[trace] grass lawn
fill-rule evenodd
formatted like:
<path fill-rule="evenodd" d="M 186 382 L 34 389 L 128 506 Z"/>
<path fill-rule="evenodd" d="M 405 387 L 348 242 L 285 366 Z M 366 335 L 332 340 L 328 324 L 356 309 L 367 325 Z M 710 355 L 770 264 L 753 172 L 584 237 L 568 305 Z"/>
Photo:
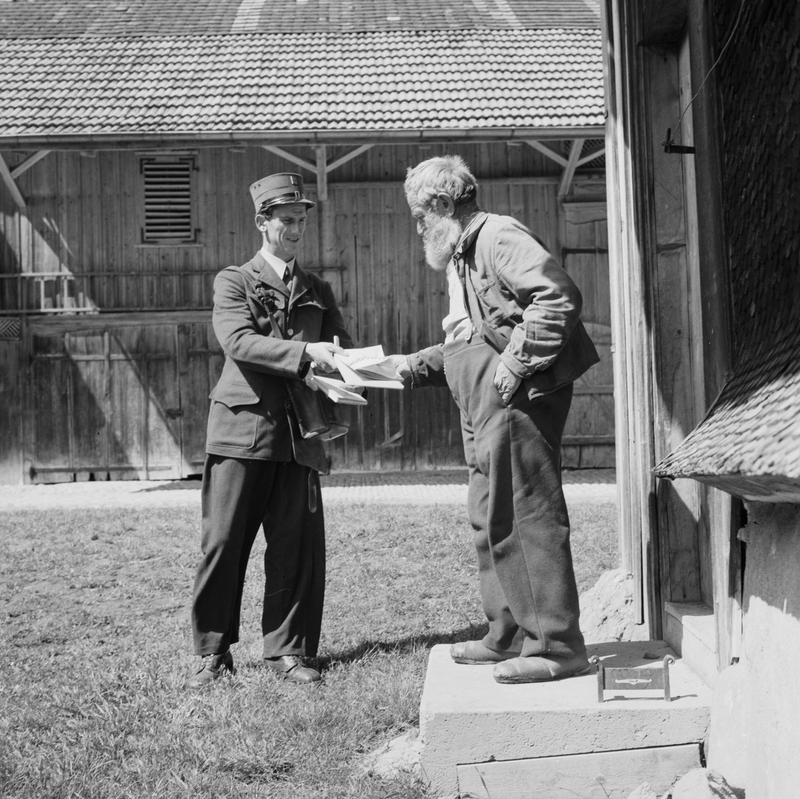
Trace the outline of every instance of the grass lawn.
<path fill-rule="evenodd" d="M 433 644 L 466 639 L 483 633 L 470 531 L 461 507 L 330 505 L 326 511 L 328 534 L 328 585 L 321 652 L 324 683 L 316 689 L 285 684 L 260 667 L 259 605 L 263 579 L 260 563 L 263 541 L 254 547 L 244 598 L 242 640 L 233 650 L 239 675 L 202 694 L 186 693 L 180 686 L 193 666 L 188 615 L 194 569 L 198 559 L 199 509 L 0 511 L 0 595 L 5 633 L 0 651 L 0 796 L 116 799 L 120 797 L 222 797 L 410 799 L 427 795 L 407 778 L 387 783 L 360 773 L 361 756 L 418 723 L 418 709 L 428 649 Z M 589 588 L 604 570 L 618 566 L 615 505 L 595 502 L 570 505 L 579 589 Z"/>

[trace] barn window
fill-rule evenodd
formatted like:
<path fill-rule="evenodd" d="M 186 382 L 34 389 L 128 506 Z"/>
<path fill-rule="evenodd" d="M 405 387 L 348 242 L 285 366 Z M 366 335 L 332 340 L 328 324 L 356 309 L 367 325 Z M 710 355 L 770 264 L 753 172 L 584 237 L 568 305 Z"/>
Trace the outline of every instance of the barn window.
<path fill-rule="evenodd" d="M 194 158 L 190 156 L 165 156 L 161 157 L 142 157 L 140 163 L 140 170 L 143 177 L 144 191 L 144 223 L 142 227 L 142 242 L 146 244 L 179 244 L 196 242 L 196 232 L 193 221 L 193 188 Z"/>

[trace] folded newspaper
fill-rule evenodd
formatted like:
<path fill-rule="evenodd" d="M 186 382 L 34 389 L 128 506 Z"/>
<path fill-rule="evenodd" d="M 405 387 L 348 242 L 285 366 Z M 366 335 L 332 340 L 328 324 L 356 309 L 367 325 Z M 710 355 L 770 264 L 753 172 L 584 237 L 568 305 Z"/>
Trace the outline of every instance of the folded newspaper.
<path fill-rule="evenodd" d="M 385 356 L 381 344 L 370 347 L 344 350 L 344 353 L 335 353 L 333 357 L 345 384 L 369 388 L 380 388 L 403 389 L 403 381 L 398 377 L 396 369 L 390 357 Z"/>
<path fill-rule="evenodd" d="M 309 372 L 305 381 L 320 390 L 334 402 L 343 404 L 366 405 L 368 400 L 359 392 L 364 388 L 380 388 L 403 389 L 403 381 L 397 377 L 396 370 L 390 358 L 384 355 L 382 345 L 376 345 L 371 347 L 346 350 L 333 356 L 341 378 Z"/>
<path fill-rule="evenodd" d="M 367 405 L 367 399 L 357 392 L 352 390 L 345 382 L 336 378 L 310 373 L 306 378 L 306 382 L 312 385 L 321 391 L 335 403 L 361 405 Z"/>

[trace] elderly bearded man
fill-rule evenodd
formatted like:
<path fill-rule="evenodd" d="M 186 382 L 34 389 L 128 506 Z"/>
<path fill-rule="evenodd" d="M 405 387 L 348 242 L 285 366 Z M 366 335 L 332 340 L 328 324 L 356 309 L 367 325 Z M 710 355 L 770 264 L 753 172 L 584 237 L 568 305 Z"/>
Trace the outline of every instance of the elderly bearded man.
<path fill-rule="evenodd" d="M 329 470 L 322 443 L 300 437 L 287 398 L 287 382 L 303 380 L 313 362 L 328 371 L 336 369 L 332 354 L 352 344 L 329 284 L 297 266 L 295 257 L 306 228 L 307 211 L 315 205 L 304 196 L 301 175 L 281 172 L 259 180 L 249 188 L 255 208 L 255 224 L 262 237 L 262 248 L 246 265 L 223 268 L 214 281 L 213 328 L 226 357 L 221 375 L 211 394 L 202 490 L 202 557 L 195 578 L 192 618 L 195 650 L 202 658 L 198 671 L 186 682 L 188 688 L 201 689 L 234 670 L 230 646 L 238 641 L 242 592 L 250 551 L 259 527 L 263 527 L 267 545 L 264 557 L 265 582 L 261 623 L 265 666 L 287 680 L 299 683 L 315 683 L 321 676 L 303 660 L 316 655 L 321 626 L 325 577 L 324 520 L 317 473 Z"/>
<path fill-rule="evenodd" d="M 480 211 L 476 202 L 477 182 L 461 158 L 450 156 L 429 159 L 408 172 L 404 190 L 430 265 L 447 274 L 451 306 L 443 323 L 445 342 L 406 356 L 392 356 L 399 374 L 414 387 L 448 385 L 460 411 L 465 455 L 469 470 L 468 511 L 477 550 L 481 596 L 490 631 L 482 640 L 453 644 L 450 654 L 457 663 L 494 665 L 494 678 L 501 683 L 522 683 L 560 679 L 587 670 L 588 661 L 579 623 L 578 597 L 569 542 L 569 522 L 561 482 L 561 439 L 571 402 L 574 381 L 600 359 L 580 320 L 581 294 L 571 279 L 540 241 L 515 219 Z"/>

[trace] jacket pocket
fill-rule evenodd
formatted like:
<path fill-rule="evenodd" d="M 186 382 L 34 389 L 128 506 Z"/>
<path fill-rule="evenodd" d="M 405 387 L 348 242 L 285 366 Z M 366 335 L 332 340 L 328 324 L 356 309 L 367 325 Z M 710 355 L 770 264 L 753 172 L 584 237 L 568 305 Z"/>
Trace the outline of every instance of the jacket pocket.
<path fill-rule="evenodd" d="M 209 396 L 214 401 L 221 403 L 231 409 L 240 406 L 244 406 L 257 404 L 260 400 L 261 396 L 261 389 L 257 390 L 247 382 L 221 382 L 214 387 Z"/>
<path fill-rule="evenodd" d="M 219 383 L 212 391 L 208 425 L 208 444 L 244 450 L 249 450 L 255 448 L 258 431 L 259 415 L 255 406 L 260 402 L 260 393 L 247 383 L 233 382 Z"/>
<path fill-rule="evenodd" d="M 217 447 L 221 446 L 241 450 L 249 450 L 255 447 L 258 430 L 259 416 L 253 412 L 250 406 L 239 406 L 231 409 L 219 401 L 212 401 L 209 413 L 208 432 L 208 444 Z"/>
<path fill-rule="evenodd" d="M 506 321 L 508 317 L 508 313 L 507 304 L 502 295 L 500 286 L 495 282 L 487 282 L 477 290 L 477 296 L 481 306 L 485 320 L 498 327 L 502 326 Z"/>

